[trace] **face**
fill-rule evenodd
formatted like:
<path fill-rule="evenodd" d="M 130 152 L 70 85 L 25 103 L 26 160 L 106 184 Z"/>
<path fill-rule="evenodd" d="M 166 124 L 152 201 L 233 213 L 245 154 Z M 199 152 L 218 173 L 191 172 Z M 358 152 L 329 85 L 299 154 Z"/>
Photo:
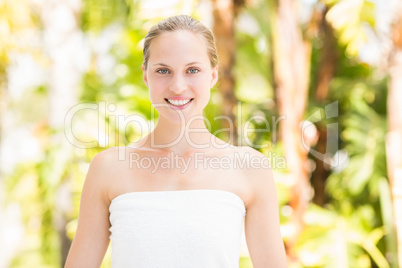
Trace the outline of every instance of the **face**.
<path fill-rule="evenodd" d="M 202 111 L 209 102 L 210 94 L 210 90 L 216 83 L 218 76 L 218 67 L 211 67 L 206 44 L 202 37 L 197 34 L 187 31 L 179 30 L 177 31 L 165 33 L 157 37 L 152 43 L 150 49 L 150 56 L 148 61 L 147 70 L 142 66 L 144 81 L 149 90 L 150 98 L 153 105 L 158 111 L 160 117 L 162 116 L 174 122 L 182 122 L 177 114 L 183 115 L 186 120 L 195 115 L 202 115 Z"/>

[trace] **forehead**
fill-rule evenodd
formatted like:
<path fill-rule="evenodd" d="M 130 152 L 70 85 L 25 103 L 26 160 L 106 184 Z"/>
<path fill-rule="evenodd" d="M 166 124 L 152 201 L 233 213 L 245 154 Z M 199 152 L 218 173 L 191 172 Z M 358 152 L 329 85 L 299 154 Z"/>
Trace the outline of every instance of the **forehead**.
<path fill-rule="evenodd" d="M 185 30 L 178 30 L 176 31 L 163 33 L 154 40 L 152 42 L 150 48 L 150 54 L 149 61 L 173 61 L 177 62 L 181 60 L 202 61 L 209 62 L 208 50 L 207 49 L 206 42 L 202 36 L 198 34 Z"/>

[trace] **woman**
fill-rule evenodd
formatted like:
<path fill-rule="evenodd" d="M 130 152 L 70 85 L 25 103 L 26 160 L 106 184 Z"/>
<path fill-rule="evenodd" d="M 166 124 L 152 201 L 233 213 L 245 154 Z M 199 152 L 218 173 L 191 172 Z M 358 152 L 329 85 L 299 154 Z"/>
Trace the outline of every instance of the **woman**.
<path fill-rule="evenodd" d="M 159 114 L 157 125 L 151 133 L 136 143 L 126 147 L 116 147 L 108 149 L 96 155 L 92 161 L 83 187 L 78 225 L 65 267 L 99 267 L 111 238 L 112 244 L 112 267 L 238 267 L 241 233 L 244 219 L 246 239 L 251 259 L 255 268 L 286 267 L 286 259 L 279 229 L 278 205 L 272 171 L 266 167 L 267 157 L 250 147 L 234 147 L 217 138 L 208 131 L 203 120 L 203 110 L 210 99 L 210 90 L 218 80 L 218 57 L 212 33 L 198 21 L 188 16 L 180 15 L 162 21 L 150 29 L 144 43 L 143 79 L 149 91 L 151 101 Z"/>

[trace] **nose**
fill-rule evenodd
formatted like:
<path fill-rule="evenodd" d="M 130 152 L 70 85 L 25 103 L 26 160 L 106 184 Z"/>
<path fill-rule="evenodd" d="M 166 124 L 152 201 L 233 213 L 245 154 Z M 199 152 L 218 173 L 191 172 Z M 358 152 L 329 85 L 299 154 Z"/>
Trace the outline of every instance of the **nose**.
<path fill-rule="evenodd" d="M 187 89 L 187 87 L 185 79 L 182 75 L 178 74 L 175 74 L 172 79 L 171 81 L 170 88 L 171 91 L 177 94 L 181 93 Z"/>

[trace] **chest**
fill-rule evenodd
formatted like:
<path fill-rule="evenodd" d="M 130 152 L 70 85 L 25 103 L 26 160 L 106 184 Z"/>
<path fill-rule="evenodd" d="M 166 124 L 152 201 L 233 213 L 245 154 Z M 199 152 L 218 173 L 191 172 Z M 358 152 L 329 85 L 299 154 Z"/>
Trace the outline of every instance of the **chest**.
<path fill-rule="evenodd" d="M 215 156 L 196 155 L 191 157 L 143 157 L 119 170 L 118 176 L 113 179 L 117 182 L 112 184 L 110 189 L 112 198 L 126 192 L 149 191 L 167 191 L 197 189 L 217 189 L 232 192 L 236 194 L 246 201 L 248 196 L 247 179 L 241 169 L 233 167 L 233 161 L 231 158 L 222 156 L 219 157 Z"/>

